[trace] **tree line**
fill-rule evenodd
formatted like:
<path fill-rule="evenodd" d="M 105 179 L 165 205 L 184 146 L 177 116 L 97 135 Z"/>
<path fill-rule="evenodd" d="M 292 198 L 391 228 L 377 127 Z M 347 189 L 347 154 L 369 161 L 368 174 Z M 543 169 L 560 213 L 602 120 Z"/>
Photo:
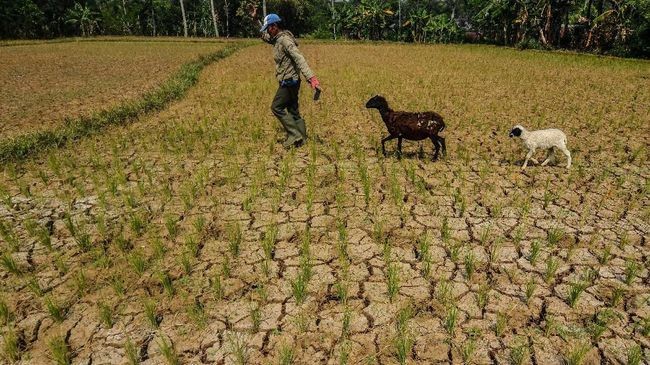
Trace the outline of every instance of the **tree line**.
<path fill-rule="evenodd" d="M 106 35 L 170 36 L 203 37 L 256 37 L 260 20 L 266 12 L 277 12 L 285 21 L 285 25 L 298 35 L 320 38 L 403 41 L 408 42 L 481 42 L 526 48 L 554 49 L 558 48 L 635 57 L 650 57 L 650 0 L 337 0 L 0 0 L 0 38 L 6 39 Z"/>

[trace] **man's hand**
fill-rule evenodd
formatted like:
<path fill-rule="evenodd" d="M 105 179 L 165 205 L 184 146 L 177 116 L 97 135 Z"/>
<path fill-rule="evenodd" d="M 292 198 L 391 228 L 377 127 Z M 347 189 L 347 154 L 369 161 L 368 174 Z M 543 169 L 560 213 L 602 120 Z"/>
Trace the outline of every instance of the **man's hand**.
<path fill-rule="evenodd" d="M 311 77 L 308 81 L 310 85 L 313 89 L 320 89 L 320 83 L 316 76 Z"/>

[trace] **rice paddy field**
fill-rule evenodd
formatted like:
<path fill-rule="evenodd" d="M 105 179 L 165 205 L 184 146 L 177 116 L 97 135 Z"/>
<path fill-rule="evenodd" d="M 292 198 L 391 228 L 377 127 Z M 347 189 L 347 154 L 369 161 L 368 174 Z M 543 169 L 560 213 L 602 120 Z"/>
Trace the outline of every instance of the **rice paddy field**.
<path fill-rule="evenodd" d="M 305 83 L 301 92 L 301 107 L 311 139 L 301 149 L 283 150 L 279 142 L 284 134 L 269 108 L 276 87 L 270 46 L 253 45 L 205 68 L 197 85 L 183 98 L 162 111 L 61 148 L 48 150 L 20 163 L 5 164 L 0 177 L 0 340 L 3 362 L 23 364 L 487 364 L 644 364 L 650 359 L 650 193 L 648 149 L 650 138 L 650 62 L 558 53 L 526 52 L 487 46 L 305 43 L 300 46 L 324 86 L 321 101 L 314 102 Z M 433 162 L 431 142 L 405 142 L 401 160 L 394 154 L 395 142 L 388 142 L 388 156 L 382 156 L 380 139 L 388 134 L 377 111 L 364 109 L 366 100 L 381 93 L 395 110 L 436 111 L 446 119 L 447 158 Z M 574 165 L 567 171 L 563 155 L 548 166 L 520 169 L 526 150 L 507 134 L 515 123 L 533 129 L 555 127 L 566 132 Z M 92 87 L 106 101 L 123 94 L 98 81 Z M 138 91 L 135 78 L 123 87 Z"/>
<path fill-rule="evenodd" d="M 102 41 L 50 42 L 39 43 L 33 42 L 0 45 L 0 78 L 4 86 L 0 89 L 0 138 L 12 137 L 40 130 L 50 129 L 62 125 L 66 118 L 76 118 L 103 109 L 108 109 L 122 102 L 133 99 L 153 89 L 164 81 L 183 64 L 203 54 L 214 52 L 222 47 L 224 43 L 175 41 L 164 39 L 157 41 L 127 39 L 107 39 Z"/>

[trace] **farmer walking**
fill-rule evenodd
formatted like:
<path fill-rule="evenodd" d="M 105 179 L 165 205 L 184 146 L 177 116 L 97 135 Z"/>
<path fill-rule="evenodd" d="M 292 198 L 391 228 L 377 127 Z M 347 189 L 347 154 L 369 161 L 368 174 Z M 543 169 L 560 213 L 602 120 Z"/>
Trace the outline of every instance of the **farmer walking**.
<path fill-rule="evenodd" d="M 296 40 L 291 32 L 281 27 L 281 18 L 276 14 L 269 14 L 264 18 L 264 22 L 260 30 L 262 39 L 273 46 L 274 58 L 276 65 L 276 77 L 279 85 L 271 106 L 272 112 L 279 120 L 285 129 L 287 137 L 283 144 L 284 148 L 299 147 L 306 142 L 307 136 L 305 122 L 300 115 L 299 108 L 300 73 L 307 80 L 312 88 L 320 90 L 320 84 L 314 73 L 309 67 L 303 55 L 299 50 Z"/>

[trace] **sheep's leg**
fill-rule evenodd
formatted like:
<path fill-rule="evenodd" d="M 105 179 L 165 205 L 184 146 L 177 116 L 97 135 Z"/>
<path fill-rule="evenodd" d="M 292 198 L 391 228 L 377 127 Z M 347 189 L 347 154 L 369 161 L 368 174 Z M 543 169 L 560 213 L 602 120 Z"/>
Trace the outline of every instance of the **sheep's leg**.
<path fill-rule="evenodd" d="M 522 170 L 523 170 L 527 167 L 528 161 L 532 159 L 531 158 L 533 155 L 535 151 L 535 149 L 531 149 L 527 154 L 525 160 L 524 165 L 523 163 Z"/>
<path fill-rule="evenodd" d="M 446 147 L 445 138 L 439 136 L 437 137 L 442 149 L 442 153 L 444 157 L 445 156 L 447 155 L 446 151 Z"/>
<path fill-rule="evenodd" d="M 560 148 L 563 153 L 564 153 L 568 160 L 566 168 L 568 168 L 567 169 L 571 167 L 571 164 L 572 160 L 571 155 L 569 151 L 566 147 L 567 146 L 561 146 Z"/>
<path fill-rule="evenodd" d="M 434 146 L 435 150 L 433 158 L 434 161 L 438 159 L 439 155 L 439 150 L 440 152 L 441 146 L 440 141 L 437 136 L 431 136 L 430 138 Z"/>
<path fill-rule="evenodd" d="M 541 166 L 546 166 L 549 162 L 553 156 L 554 151 L 553 148 L 550 148 L 547 153 L 547 157 L 546 158 L 541 164 Z"/>
<path fill-rule="evenodd" d="M 398 151 L 398 155 L 401 159 L 402 153 L 402 142 L 403 138 L 401 137 L 397 137 L 398 139 L 397 149 Z"/>
<path fill-rule="evenodd" d="M 389 141 L 393 139 L 397 138 L 397 136 L 390 135 L 381 140 L 382 146 L 382 152 L 385 157 L 386 155 L 385 146 L 385 142 Z"/>

